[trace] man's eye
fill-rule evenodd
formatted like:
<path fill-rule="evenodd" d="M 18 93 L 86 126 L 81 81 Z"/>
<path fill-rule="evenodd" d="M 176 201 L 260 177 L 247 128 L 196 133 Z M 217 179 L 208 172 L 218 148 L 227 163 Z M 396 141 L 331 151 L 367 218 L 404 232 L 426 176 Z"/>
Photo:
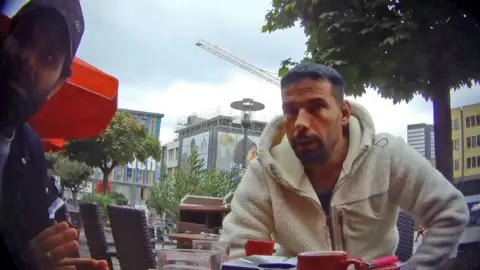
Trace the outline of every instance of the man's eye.
<path fill-rule="evenodd" d="M 288 115 L 294 115 L 298 114 L 298 109 L 294 108 L 286 107 L 288 108 L 284 108 L 284 113 Z"/>

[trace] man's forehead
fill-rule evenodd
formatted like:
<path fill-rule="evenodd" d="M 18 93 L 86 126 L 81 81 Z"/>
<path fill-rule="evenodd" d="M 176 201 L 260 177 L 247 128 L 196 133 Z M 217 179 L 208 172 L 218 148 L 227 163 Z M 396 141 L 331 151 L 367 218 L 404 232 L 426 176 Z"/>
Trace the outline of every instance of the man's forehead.
<path fill-rule="evenodd" d="M 322 98 L 326 99 L 329 97 L 333 97 L 333 85 L 327 80 L 314 80 L 307 78 L 293 83 L 290 85 L 282 89 L 282 98 L 294 99 L 297 98 Z"/>

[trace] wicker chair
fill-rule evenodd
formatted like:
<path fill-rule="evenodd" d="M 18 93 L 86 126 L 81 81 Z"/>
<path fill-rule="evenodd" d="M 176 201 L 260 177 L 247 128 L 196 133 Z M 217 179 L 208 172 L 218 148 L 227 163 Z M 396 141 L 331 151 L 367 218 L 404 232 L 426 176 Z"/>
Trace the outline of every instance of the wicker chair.
<path fill-rule="evenodd" d="M 117 257 L 119 261 L 122 270 L 146 270 L 156 268 L 155 241 L 151 236 L 147 222 L 145 211 L 124 206 L 108 205 L 107 209 L 110 220 L 113 238 L 115 242 L 118 255 Z"/>
<path fill-rule="evenodd" d="M 80 203 L 80 212 L 82 219 L 83 226 L 91 258 L 99 260 L 106 260 L 109 265 L 109 269 L 113 270 L 112 257 L 116 257 L 117 254 L 114 248 L 115 247 L 114 243 L 108 243 L 104 231 L 104 223 L 100 213 L 100 209 L 98 205 L 93 203 Z"/>
<path fill-rule="evenodd" d="M 399 235 L 399 242 L 395 254 L 399 259 L 400 261 L 404 262 L 408 260 L 412 256 L 413 250 L 414 233 L 415 229 L 415 223 L 413 219 L 405 212 L 401 211 L 398 216 L 397 222 L 396 224 L 398 229 Z"/>

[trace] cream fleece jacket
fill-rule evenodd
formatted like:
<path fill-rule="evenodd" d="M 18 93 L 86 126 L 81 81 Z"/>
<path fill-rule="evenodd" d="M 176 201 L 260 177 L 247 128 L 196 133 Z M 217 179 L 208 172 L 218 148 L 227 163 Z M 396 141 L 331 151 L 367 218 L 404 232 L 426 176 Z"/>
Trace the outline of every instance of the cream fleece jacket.
<path fill-rule="evenodd" d="M 398 232 L 396 226 L 396 220 L 400 207 L 428 229 L 421 245 L 409 261 L 417 269 L 440 269 L 454 249 L 469 219 L 468 211 L 463 195 L 452 185 L 415 150 L 406 144 L 403 139 L 386 133 L 376 134 L 371 116 L 363 106 L 352 103 L 352 116 L 349 124 L 350 136 L 348 152 L 340 177 L 334 188 L 331 203 L 331 233 L 328 228 L 326 217 L 319 200 L 300 162 L 295 155 L 283 130 L 282 117 L 275 118 L 268 124 L 260 138 L 257 158 L 250 163 L 234 196 L 231 206 L 231 213 L 224 219 L 221 240 L 231 242 L 231 259 L 244 256 L 244 245 L 248 239 L 274 240 L 281 245 L 286 256 L 294 256 L 302 252 L 322 250 L 346 250 L 350 257 L 361 257 L 367 260 L 386 255 L 394 254 L 398 243 Z"/>

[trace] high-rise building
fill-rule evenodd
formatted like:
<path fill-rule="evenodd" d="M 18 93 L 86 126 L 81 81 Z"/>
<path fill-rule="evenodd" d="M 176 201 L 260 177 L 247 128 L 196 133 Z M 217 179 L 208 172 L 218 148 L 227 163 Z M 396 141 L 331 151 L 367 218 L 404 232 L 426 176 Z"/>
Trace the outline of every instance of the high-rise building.
<path fill-rule="evenodd" d="M 463 182 L 471 180 L 480 180 L 480 103 L 467 106 L 455 108 L 451 109 L 452 127 L 453 168 L 454 182 Z M 408 144 L 418 151 L 434 165 L 435 154 L 433 125 L 421 123 L 419 124 L 408 125 L 407 138 Z"/>
<path fill-rule="evenodd" d="M 452 121 L 452 136 L 453 152 L 454 178 L 458 181 L 465 181 L 477 179 L 480 180 L 480 103 L 472 105 L 452 109 L 451 113 Z"/>
<path fill-rule="evenodd" d="M 434 141 L 434 132 L 433 125 L 422 123 L 419 124 L 413 124 L 407 126 L 407 143 L 411 146 L 427 159 L 430 160 L 435 160 Z"/>

